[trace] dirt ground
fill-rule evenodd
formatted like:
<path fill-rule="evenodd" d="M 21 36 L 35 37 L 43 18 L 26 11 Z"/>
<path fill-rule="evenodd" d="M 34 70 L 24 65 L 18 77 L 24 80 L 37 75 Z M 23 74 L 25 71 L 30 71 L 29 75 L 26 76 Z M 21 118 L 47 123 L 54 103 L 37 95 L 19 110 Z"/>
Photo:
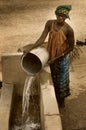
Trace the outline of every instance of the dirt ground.
<path fill-rule="evenodd" d="M 78 40 L 76 39 L 83 41 L 86 37 L 86 10 L 86 0 L 80 1 L 82 0 L 74 0 L 76 1 L 68 0 L 34 0 L 8 0 L 4 0 L 2 1 L 0 0 L 0 58 L 3 53 L 12 53 L 17 52 L 17 49 L 23 46 L 31 43 L 35 43 L 35 42 L 39 36 L 40 36 L 45 24 L 48 19 L 52 19 L 55 18 L 54 11 L 57 6 L 61 4 L 71 4 L 72 6 L 72 10 L 70 13 L 70 20 L 66 20 L 73 28 L 75 32 L 75 39 Z M 63 127 L 64 130 L 86 130 L 86 81 L 86 63 L 86 54 L 83 55 L 84 63 L 75 67 L 74 64 L 71 73 L 70 77 L 71 81 L 71 96 L 66 100 L 66 104 L 65 108 L 61 110 L 61 114 Z M 1 70 L 1 65 L 0 67 L 0 72 Z M 46 40 L 47 42 L 47 37 Z M 0 78 L 1 80 L 1 75 Z"/>

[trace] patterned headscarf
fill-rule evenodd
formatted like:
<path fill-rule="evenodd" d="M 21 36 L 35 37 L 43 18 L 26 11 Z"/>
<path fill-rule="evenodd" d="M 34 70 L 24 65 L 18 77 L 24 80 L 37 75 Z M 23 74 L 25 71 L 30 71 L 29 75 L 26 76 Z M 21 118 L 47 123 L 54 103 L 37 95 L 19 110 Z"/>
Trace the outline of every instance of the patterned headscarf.
<path fill-rule="evenodd" d="M 64 14 L 68 19 L 69 17 L 69 12 L 72 8 L 71 5 L 61 5 L 57 7 L 55 11 L 56 16 L 57 15 L 60 14 Z"/>

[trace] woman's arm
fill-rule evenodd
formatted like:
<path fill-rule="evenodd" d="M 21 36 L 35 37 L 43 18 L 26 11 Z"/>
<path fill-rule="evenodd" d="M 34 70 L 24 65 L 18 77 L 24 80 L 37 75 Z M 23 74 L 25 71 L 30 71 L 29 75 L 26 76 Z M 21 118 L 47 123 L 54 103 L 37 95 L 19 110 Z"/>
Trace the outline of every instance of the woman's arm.
<path fill-rule="evenodd" d="M 73 50 L 75 42 L 74 32 L 72 28 L 70 28 L 72 27 L 68 28 L 67 35 L 67 41 L 68 43 L 66 44 L 69 44 L 69 48 L 66 49 L 63 55 L 65 55 L 69 53 Z"/>
<path fill-rule="evenodd" d="M 37 41 L 36 40 L 35 44 L 33 44 L 30 46 L 29 44 L 22 48 L 21 49 L 22 51 L 27 52 L 43 44 L 48 34 L 50 26 L 50 22 L 48 20 L 45 25 L 44 29 L 41 35 Z"/>

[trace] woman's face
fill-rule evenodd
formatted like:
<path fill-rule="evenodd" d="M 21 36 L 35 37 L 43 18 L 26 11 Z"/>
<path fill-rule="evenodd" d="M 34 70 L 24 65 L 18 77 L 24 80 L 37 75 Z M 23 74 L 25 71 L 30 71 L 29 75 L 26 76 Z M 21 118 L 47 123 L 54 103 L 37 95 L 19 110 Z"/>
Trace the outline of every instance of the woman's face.
<path fill-rule="evenodd" d="M 61 23 L 65 23 L 64 22 L 67 17 L 63 14 L 58 14 L 56 15 L 57 21 L 57 22 L 61 24 Z"/>

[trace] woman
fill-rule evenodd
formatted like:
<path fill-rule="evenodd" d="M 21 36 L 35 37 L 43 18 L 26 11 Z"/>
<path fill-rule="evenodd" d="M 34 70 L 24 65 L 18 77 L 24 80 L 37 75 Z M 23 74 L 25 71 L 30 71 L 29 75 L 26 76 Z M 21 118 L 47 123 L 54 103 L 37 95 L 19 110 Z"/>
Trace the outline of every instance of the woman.
<path fill-rule="evenodd" d="M 69 5 L 60 5 L 62 6 L 58 6 L 55 11 L 56 19 L 50 20 L 47 21 L 44 29 L 43 32 L 40 37 L 36 42 L 31 48 L 32 49 L 37 47 L 44 43 L 45 40 L 49 32 L 49 35 L 47 49 L 49 53 L 50 57 L 49 62 L 51 73 L 52 79 L 54 84 L 54 88 L 57 101 L 60 107 L 62 107 L 64 105 L 64 101 L 65 97 L 69 96 L 70 95 L 69 82 L 69 56 L 68 54 L 73 50 L 74 46 L 74 32 L 73 30 L 68 23 L 65 22 L 66 19 L 69 18 L 69 11 L 71 10 L 71 6 Z"/>

